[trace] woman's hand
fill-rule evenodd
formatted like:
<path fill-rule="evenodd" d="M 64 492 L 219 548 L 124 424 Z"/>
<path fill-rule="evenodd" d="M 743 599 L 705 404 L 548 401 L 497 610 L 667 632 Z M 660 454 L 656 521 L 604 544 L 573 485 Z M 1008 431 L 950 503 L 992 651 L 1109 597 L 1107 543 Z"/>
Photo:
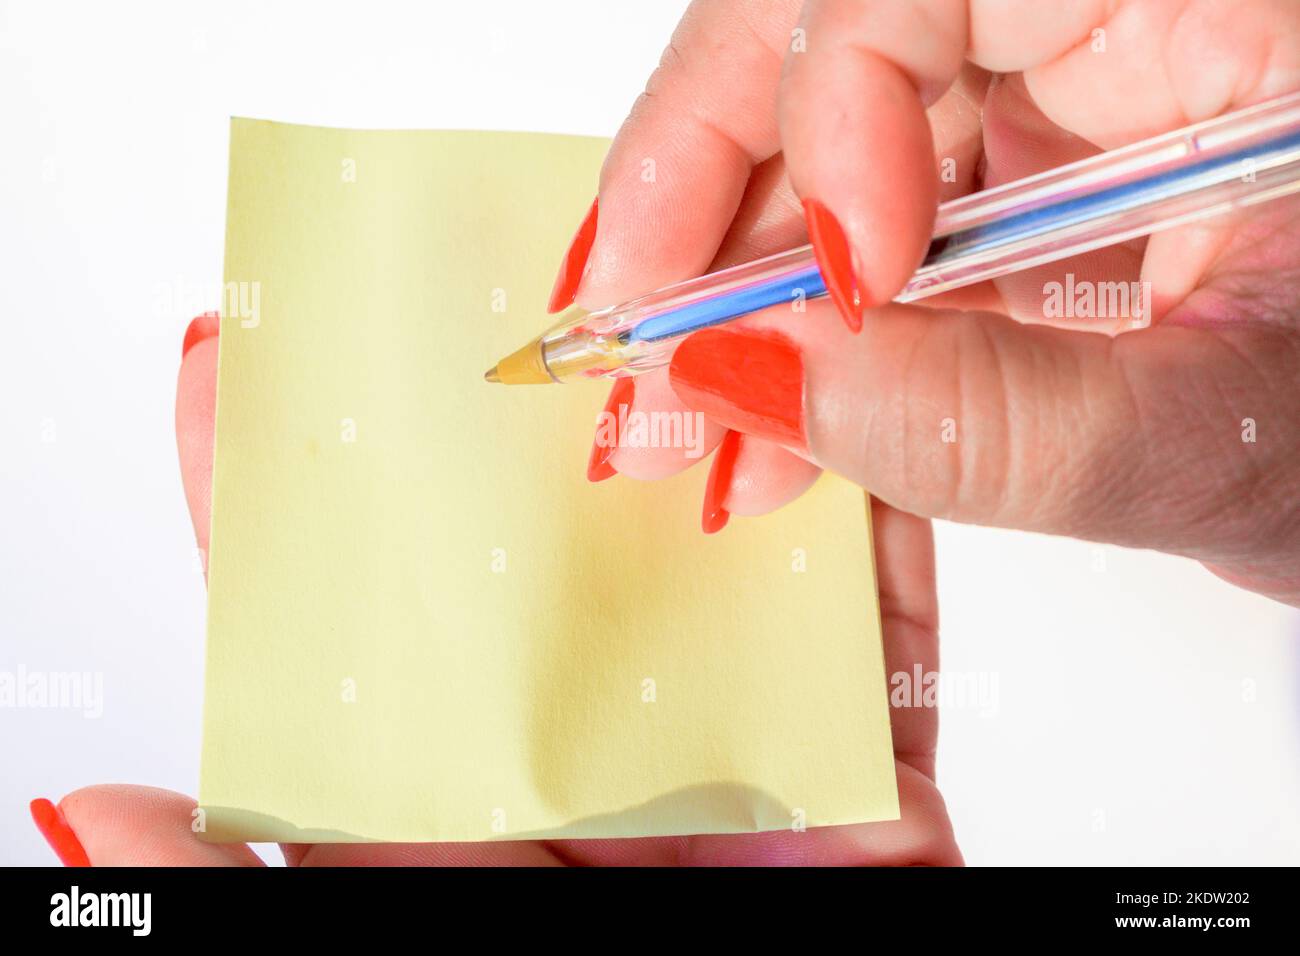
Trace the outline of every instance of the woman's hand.
<path fill-rule="evenodd" d="M 603 306 L 709 270 L 812 241 L 832 295 L 797 315 L 780 306 L 722 329 L 699 332 L 680 347 L 669 370 L 638 377 L 616 395 L 639 411 L 702 411 L 723 427 L 705 502 L 705 530 L 718 530 L 730 515 L 761 515 L 800 495 L 824 467 L 848 477 L 897 508 L 916 514 L 1061 534 L 1188 555 L 1236 585 L 1300 605 L 1300 198 L 1294 197 L 986 283 L 923 307 L 886 305 L 919 264 L 931 234 L 936 203 L 1300 89 L 1300 6 L 1292 0 L 1062 0 L 780 0 L 769 4 L 696 0 L 610 151 L 600 182 L 598 222 L 579 237 L 558 279 L 551 306 Z M 694 461 L 677 450 L 594 447 L 590 477 L 664 478 Z M 1142 312 L 1068 318 L 1047 315 L 1053 289 L 1107 289 L 1105 282 L 1143 291 Z M 1078 332 L 1149 324 L 1154 327 L 1115 337 Z"/>
<path fill-rule="evenodd" d="M 751 834 L 638 839 L 426 844 L 334 844 L 281 846 L 289 865 L 551 865 L 794 864 L 827 865 L 946 864 L 961 863 L 944 804 L 933 780 L 938 714 L 933 708 L 909 707 L 893 711 L 893 735 L 902 818 L 897 822 Z M 260 860 L 247 846 L 204 844 L 191 829 L 195 800 L 177 793 L 142 786 L 107 785 L 87 787 L 68 795 L 56 806 L 45 800 L 33 801 L 33 818 L 62 860 L 70 865 L 260 865 Z M 930 523 L 876 503 L 873 516 L 887 672 L 938 671 L 937 613 Z M 215 314 L 195 318 L 185 336 L 176 403 L 176 428 L 182 478 L 199 547 L 206 553 L 209 534 L 218 333 Z"/>

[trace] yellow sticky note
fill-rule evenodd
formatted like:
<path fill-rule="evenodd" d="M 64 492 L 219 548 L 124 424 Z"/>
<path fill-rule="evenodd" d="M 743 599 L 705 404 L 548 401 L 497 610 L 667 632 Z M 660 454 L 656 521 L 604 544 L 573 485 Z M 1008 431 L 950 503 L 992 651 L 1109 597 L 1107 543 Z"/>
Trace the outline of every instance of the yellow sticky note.
<path fill-rule="evenodd" d="M 209 582 L 206 694 L 200 799 L 209 840 L 436 841 L 740 832 L 895 818 L 898 810 L 867 512 L 861 491 L 829 476 L 795 504 L 763 520 L 735 520 L 718 536 L 699 529 L 705 465 L 663 482 L 586 481 L 584 464 L 607 390 L 598 386 L 508 387 L 484 383 L 483 370 L 538 331 L 554 270 L 595 185 L 606 140 L 520 133 L 344 131 L 237 120 L 233 123 Z"/>

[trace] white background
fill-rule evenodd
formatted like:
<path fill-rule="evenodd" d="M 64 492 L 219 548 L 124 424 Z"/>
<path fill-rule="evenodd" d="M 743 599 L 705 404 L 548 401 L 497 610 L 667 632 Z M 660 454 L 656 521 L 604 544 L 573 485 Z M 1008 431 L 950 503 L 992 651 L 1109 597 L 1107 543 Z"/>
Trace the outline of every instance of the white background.
<path fill-rule="evenodd" d="M 95 671 L 103 673 L 105 704 L 98 721 L 64 710 L 0 709 L 0 863 L 49 863 L 54 859 L 28 819 L 27 801 L 99 782 L 135 782 L 194 793 L 199 750 L 204 594 L 178 475 L 173 434 L 173 393 L 183 331 L 192 315 L 215 306 L 222 261 L 228 116 L 239 115 L 340 126 L 494 128 L 612 135 L 658 59 L 684 2 L 447 2 L 60 4 L 4 3 L 0 27 L 0 671 Z M 1233 589 L 1186 560 L 1007 532 L 941 525 L 938 529 L 945 668 L 997 682 L 996 706 L 945 708 L 938 770 L 961 845 L 971 863 L 1300 863 L 1300 659 L 1300 614 Z"/>

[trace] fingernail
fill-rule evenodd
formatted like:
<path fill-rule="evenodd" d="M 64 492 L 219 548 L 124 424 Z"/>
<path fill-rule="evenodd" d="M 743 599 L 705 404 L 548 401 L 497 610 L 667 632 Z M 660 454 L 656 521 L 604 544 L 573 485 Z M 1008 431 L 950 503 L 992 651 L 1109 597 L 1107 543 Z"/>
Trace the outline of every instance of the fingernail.
<path fill-rule="evenodd" d="M 741 443 L 741 433 L 730 429 L 715 452 L 706 486 L 703 505 L 702 526 L 704 533 L 713 534 L 723 529 L 728 522 L 730 514 L 723 505 L 732 482 L 734 467 Z"/>
<path fill-rule="evenodd" d="M 63 864 L 68 867 L 90 867 L 91 863 L 84 849 L 59 808 L 47 799 L 40 798 L 30 801 L 30 811 L 35 825 Z"/>
<path fill-rule="evenodd" d="M 851 332 L 856 333 L 862 329 L 863 298 L 852 262 L 852 250 L 845 233 L 839 222 L 826 206 L 816 199 L 805 199 L 803 203 L 809 236 L 818 265 L 830 296 Z"/>
<path fill-rule="evenodd" d="M 598 197 L 593 202 L 587 214 L 575 234 L 563 259 L 553 287 L 548 305 L 548 313 L 555 313 L 573 304 L 596 234 L 598 211 Z"/>
<path fill-rule="evenodd" d="M 807 447 L 803 421 L 804 379 L 802 356 L 789 340 L 777 333 L 762 331 L 738 331 L 718 328 L 701 330 L 686 338 L 674 353 L 669 372 L 671 387 L 687 406 L 739 431 L 799 449 Z"/>
<path fill-rule="evenodd" d="M 188 326 L 184 336 L 182 351 L 182 359 L 193 346 L 204 339 L 217 336 L 219 332 L 219 313 L 214 311 L 204 313 L 194 318 Z"/>
<path fill-rule="evenodd" d="M 589 481 L 598 482 L 614 476 L 618 471 L 608 462 L 617 447 L 620 424 L 619 406 L 631 406 L 634 394 L 633 378 L 623 377 L 616 380 L 604 409 L 598 416 L 596 434 L 589 458 L 587 476 Z"/>

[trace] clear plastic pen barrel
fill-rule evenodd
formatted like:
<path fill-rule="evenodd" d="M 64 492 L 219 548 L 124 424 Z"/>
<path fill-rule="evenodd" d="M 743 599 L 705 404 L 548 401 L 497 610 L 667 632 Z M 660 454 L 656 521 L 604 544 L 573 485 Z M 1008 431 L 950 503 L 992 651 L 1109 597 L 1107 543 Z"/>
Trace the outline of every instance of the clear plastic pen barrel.
<path fill-rule="evenodd" d="M 895 300 L 908 302 L 1300 191 L 1300 92 L 939 206 L 933 242 L 923 263 Z M 572 309 L 543 338 L 544 362 L 555 380 L 636 374 L 666 364 L 679 341 L 690 332 L 773 306 L 800 309 L 803 302 L 827 294 L 810 245 L 683 282 L 620 305 L 590 313 Z"/>

